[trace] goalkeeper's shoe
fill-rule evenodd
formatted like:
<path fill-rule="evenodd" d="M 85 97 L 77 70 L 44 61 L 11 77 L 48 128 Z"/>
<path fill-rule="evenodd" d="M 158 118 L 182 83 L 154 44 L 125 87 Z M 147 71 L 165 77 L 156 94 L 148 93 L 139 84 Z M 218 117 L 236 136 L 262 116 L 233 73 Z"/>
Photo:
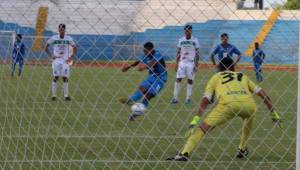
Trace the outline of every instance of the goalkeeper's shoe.
<path fill-rule="evenodd" d="M 173 157 L 166 158 L 168 159 L 166 160 L 173 161 L 181 161 L 185 162 L 189 160 L 188 155 L 188 153 L 185 153 L 183 154 L 180 153 L 178 154 Z"/>
<path fill-rule="evenodd" d="M 130 106 L 134 104 L 134 103 L 135 102 L 130 99 L 126 97 L 120 97 L 117 99 L 120 103 L 129 105 Z"/>
<path fill-rule="evenodd" d="M 247 148 L 245 150 L 239 149 L 237 153 L 236 158 L 241 158 L 239 159 L 243 158 L 246 158 L 248 156 L 249 152 Z"/>

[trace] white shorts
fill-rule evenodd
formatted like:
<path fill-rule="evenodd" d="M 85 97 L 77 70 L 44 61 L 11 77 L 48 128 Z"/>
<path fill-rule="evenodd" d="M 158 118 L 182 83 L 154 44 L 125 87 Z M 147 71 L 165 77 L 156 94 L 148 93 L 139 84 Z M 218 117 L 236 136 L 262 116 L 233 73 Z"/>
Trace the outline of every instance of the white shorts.
<path fill-rule="evenodd" d="M 69 77 L 70 75 L 70 67 L 65 61 L 59 60 L 54 60 L 52 64 L 52 66 L 53 76 L 55 77 L 59 76 L 57 77 Z"/>
<path fill-rule="evenodd" d="M 179 63 L 178 69 L 176 74 L 176 78 L 184 78 L 186 77 L 191 80 L 194 80 L 195 74 L 195 69 L 194 71 L 195 64 L 193 63 Z"/>

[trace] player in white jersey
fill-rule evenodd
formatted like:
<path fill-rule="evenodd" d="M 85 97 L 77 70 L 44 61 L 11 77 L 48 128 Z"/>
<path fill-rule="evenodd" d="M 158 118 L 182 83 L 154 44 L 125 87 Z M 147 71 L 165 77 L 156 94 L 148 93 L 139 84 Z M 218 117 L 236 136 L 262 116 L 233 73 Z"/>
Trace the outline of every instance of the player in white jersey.
<path fill-rule="evenodd" d="M 57 82 L 60 76 L 63 80 L 63 87 L 64 97 L 66 101 L 70 101 L 71 99 L 69 95 L 68 94 L 68 79 L 70 75 L 70 65 L 72 65 L 73 59 L 77 51 L 76 45 L 72 38 L 69 36 L 65 35 L 65 32 L 66 28 L 65 24 L 60 24 L 58 27 L 59 34 L 57 35 L 52 36 L 47 42 L 45 49 L 46 53 L 48 54 L 49 58 L 53 60 L 52 63 L 53 76 L 52 87 L 52 100 L 54 101 L 56 100 Z M 50 46 L 53 46 L 53 53 L 50 52 L 49 49 Z M 72 50 L 70 50 L 70 45 L 72 48 Z"/>
<path fill-rule="evenodd" d="M 174 90 L 174 95 L 172 100 L 171 103 L 174 104 L 178 103 L 178 96 L 180 89 L 180 82 L 181 82 L 183 78 L 187 77 L 187 92 L 185 102 L 187 104 L 191 102 L 192 88 L 194 78 L 196 70 L 197 70 L 200 53 L 199 55 L 199 44 L 198 39 L 192 36 L 192 25 L 186 25 L 184 28 L 185 33 L 184 37 L 180 38 L 177 46 L 176 63 L 175 69 L 176 73 L 176 80 Z"/>

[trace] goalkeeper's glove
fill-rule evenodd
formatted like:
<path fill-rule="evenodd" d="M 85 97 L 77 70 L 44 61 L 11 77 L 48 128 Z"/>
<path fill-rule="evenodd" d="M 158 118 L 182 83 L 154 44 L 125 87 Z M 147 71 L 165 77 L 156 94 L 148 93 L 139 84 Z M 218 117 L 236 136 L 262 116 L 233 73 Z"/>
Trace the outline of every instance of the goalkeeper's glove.
<path fill-rule="evenodd" d="M 283 128 L 282 123 L 282 121 L 279 113 L 275 111 L 273 111 L 270 113 L 271 117 L 273 123 L 276 124 L 281 128 Z"/>
<path fill-rule="evenodd" d="M 190 126 L 188 127 L 192 128 L 196 125 L 201 121 L 201 117 L 197 115 L 196 116 L 195 115 L 190 123 Z"/>
<path fill-rule="evenodd" d="M 189 125 L 189 130 L 185 133 L 185 137 L 187 138 L 193 133 L 196 126 L 201 120 L 201 117 L 197 115 L 196 116 L 195 115 Z"/>

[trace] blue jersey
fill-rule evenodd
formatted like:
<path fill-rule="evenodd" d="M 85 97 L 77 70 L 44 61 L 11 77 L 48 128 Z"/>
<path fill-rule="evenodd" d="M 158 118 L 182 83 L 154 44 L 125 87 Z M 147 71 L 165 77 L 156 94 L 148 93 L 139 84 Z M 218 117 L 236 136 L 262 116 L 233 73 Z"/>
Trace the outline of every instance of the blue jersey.
<path fill-rule="evenodd" d="M 233 56 L 233 54 L 240 55 L 241 55 L 241 52 L 233 45 L 229 44 L 228 43 L 226 47 L 221 44 L 217 46 L 214 50 L 212 54 L 213 55 L 218 55 L 218 61 L 221 61 L 223 58 L 228 57 L 232 58 Z"/>
<path fill-rule="evenodd" d="M 18 61 L 23 60 L 25 55 L 25 49 L 26 51 L 25 46 L 22 42 L 20 42 L 16 41 L 14 44 L 14 46 L 12 56 L 14 61 Z"/>
<path fill-rule="evenodd" d="M 163 57 L 159 51 L 155 51 L 154 54 L 154 55 L 143 56 L 142 62 L 147 65 L 154 60 L 156 61 L 156 63 L 152 68 L 148 67 L 149 71 L 149 76 L 156 78 L 162 79 L 161 80 L 166 82 L 167 80 L 167 73 L 165 61 Z"/>
<path fill-rule="evenodd" d="M 265 56 L 264 52 L 260 49 L 256 49 L 253 51 L 252 58 L 253 56 L 253 60 L 255 63 L 262 64 L 265 57 Z"/>

